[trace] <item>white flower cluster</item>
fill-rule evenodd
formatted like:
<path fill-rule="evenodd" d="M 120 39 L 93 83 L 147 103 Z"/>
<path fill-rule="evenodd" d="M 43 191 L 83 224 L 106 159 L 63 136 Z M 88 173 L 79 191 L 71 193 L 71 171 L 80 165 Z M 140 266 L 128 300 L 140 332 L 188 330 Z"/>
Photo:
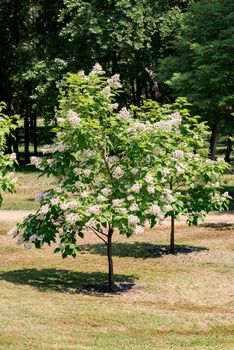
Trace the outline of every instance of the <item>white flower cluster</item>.
<path fill-rule="evenodd" d="M 129 206 L 129 210 L 132 212 L 137 211 L 139 210 L 139 206 L 135 203 L 132 203 L 130 207 Z"/>
<path fill-rule="evenodd" d="M 77 114 L 77 113 L 71 110 L 69 110 L 67 114 L 67 118 L 70 123 L 74 126 L 76 126 L 80 124 L 81 120 L 80 116 L 79 118 Z"/>
<path fill-rule="evenodd" d="M 12 236 L 12 238 L 14 238 L 18 235 L 18 231 L 17 226 L 13 227 L 8 233 L 8 235 Z"/>
<path fill-rule="evenodd" d="M 111 78 L 110 77 L 107 81 L 108 84 L 114 86 L 116 88 L 121 88 L 122 86 L 121 82 L 120 81 L 120 75 L 118 74 L 113 75 Z"/>
<path fill-rule="evenodd" d="M 59 197 L 55 197 L 51 199 L 50 202 L 52 205 L 56 205 L 55 206 L 60 204 L 60 200 Z"/>
<path fill-rule="evenodd" d="M 100 203 L 103 203 L 107 201 L 107 198 L 103 195 L 99 194 L 97 197 L 97 201 Z"/>
<path fill-rule="evenodd" d="M 36 168 L 40 169 L 42 162 L 41 158 L 34 156 L 33 155 L 30 159 L 32 166 L 33 164 Z"/>
<path fill-rule="evenodd" d="M 25 240 L 23 236 L 21 235 L 19 235 L 16 244 L 21 245 L 23 245 L 25 249 L 29 249 L 32 248 L 32 244 L 30 242 L 26 241 Z"/>
<path fill-rule="evenodd" d="M 35 234 L 34 234 L 30 236 L 29 241 L 29 242 L 34 243 L 38 241 L 41 242 L 43 241 L 43 237 L 41 236 L 39 236 Z"/>
<path fill-rule="evenodd" d="M 117 118 L 122 120 L 129 119 L 130 117 L 130 113 L 127 109 L 126 107 L 123 107 L 119 112 L 117 115 Z"/>
<path fill-rule="evenodd" d="M 112 194 L 112 190 L 109 188 L 103 188 L 101 191 L 101 193 L 105 196 L 110 196 Z"/>
<path fill-rule="evenodd" d="M 152 215 L 157 216 L 161 213 L 161 210 L 159 206 L 155 204 L 152 204 L 149 209 L 149 213 Z"/>
<path fill-rule="evenodd" d="M 15 161 L 17 157 L 16 158 L 16 153 L 11 153 L 9 157 L 9 158 L 11 161 Z"/>
<path fill-rule="evenodd" d="M 139 168 L 135 167 L 131 169 L 130 168 L 130 172 L 134 175 L 135 175 L 139 172 Z"/>
<path fill-rule="evenodd" d="M 182 150 L 175 150 L 173 153 L 173 157 L 177 159 L 182 159 L 184 156 L 184 151 Z"/>
<path fill-rule="evenodd" d="M 169 204 L 163 207 L 163 212 L 167 213 L 171 211 L 173 211 L 173 209 L 172 205 Z"/>
<path fill-rule="evenodd" d="M 106 73 L 105 72 L 102 67 L 99 63 L 96 63 L 93 67 L 91 73 L 90 71 L 90 75 L 102 74 Z"/>
<path fill-rule="evenodd" d="M 77 201 L 74 200 L 72 201 L 65 202 L 60 205 L 60 208 L 64 211 L 68 210 L 69 209 L 74 209 L 78 207 L 78 205 Z"/>
<path fill-rule="evenodd" d="M 112 205 L 115 207 L 118 207 L 122 205 L 123 203 L 123 199 L 115 199 L 112 201 Z"/>
<path fill-rule="evenodd" d="M 106 86 L 106 87 L 101 90 L 101 94 L 102 94 L 107 97 L 107 98 L 111 96 L 111 89 L 109 85 Z"/>
<path fill-rule="evenodd" d="M 136 215 L 132 215 L 132 214 L 128 216 L 128 222 L 129 226 L 133 226 L 137 225 L 140 221 L 140 220 Z"/>
<path fill-rule="evenodd" d="M 86 212 L 87 217 L 88 216 L 95 215 L 99 215 L 101 213 L 101 209 L 99 205 L 95 205 L 91 206 Z"/>
<path fill-rule="evenodd" d="M 10 174 L 9 172 L 6 176 L 6 179 L 10 181 L 12 184 L 16 184 L 18 180 L 18 179 L 12 171 Z"/>
<path fill-rule="evenodd" d="M 168 189 L 166 189 L 164 190 L 165 196 L 165 201 L 169 202 L 170 203 L 174 202 L 175 200 L 174 196 L 172 195 L 172 191 Z"/>
<path fill-rule="evenodd" d="M 181 123 L 182 119 L 179 112 L 175 112 L 169 116 L 171 118 L 167 120 L 162 120 L 155 123 L 154 125 L 162 131 L 166 132 L 171 131 L 172 128 L 175 127 L 179 127 Z"/>
<path fill-rule="evenodd" d="M 91 158 L 95 156 L 95 152 L 91 150 L 84 150 L 81 155 L 81 158 L 86 159 L 87 158 Z"/>
<path fill-rule="evenodd" d="M 112 165 L 120 160 L 119 159 L 117 156 L 108 156 L 107 159 L 107 163 L 108 161 L 109 165 Z"/>
<path fill-rule="evenodd" d="M 62 152 L 66 150 L 67 148 L 68 147 L 64 144 L 60 142 L 58 143 L 57 143 L 49 145 L 44 145 L 44 147 L 42 149 L 42 153 L 45 154 L 54 153 L 58 151 L 58 152 Z"/>
<path fill-rule="evenodd" d="M 109 104 L 109 110 L 112 112 L 117 109 L 118 109 L 119 105 L 118 103 L 113 103 L 115 104 Z"/>
<path fill-rule="evenodd" d="M 61 117 L 57 117 L 57 122 L 59 123 L 63 123 L 67 120 L 66 119 Z"/>
<path fill-rule="evenodd" d="M 129 227 L 133 230 L 134 234 L 139 234 L 144 232 L 144 227 L 140 225 L 137 225 L 140 223 L 140 219 L 135 215 L 130 214 L 128 217 L 128 223 Z"/>
<path fill-rule="evenodd" d="M 152 186 L 147 186 L 147 190 L 149 194 L 154 194 L 155 192 L 155 187 L 151 185 Z"/>
<path fill-rule="evenodd" d="M 152 184 L 154 181 L 154 180 L 153 176 L 152 176 L 148 174 L 148 175 L 145 176 L 145 180 L 148 184 Z"/>
<path fill-rule="evenodd" d="M 84 184 L 80 181 L 76 181 L 75 184 L 74 184 L 77 189 L 80 189 L 82 186 Z"/>
<path fill-rule="evenodd" d="M 69 213 L 71 214 L 67 214 L 65 217 L 65 219 L 68 223 L 72 224 L 75 224 L 79 219 L 79 218 L 76 214 L 72 213 Z"/>
<path fill-rule="evenodd" d="M 114 170 L 112 174 L 113 178 L 118 179 L 122 178 L 124 174 L 124 171 L 122 167 L 121 166 L 117 166 Z"/>
<path fill-rule="evenodd" d="M 135 183 L 135 184 L 131 186 L 130 191 L 135 193 L 139 193 L 140 189 L 141 189 L 141 185 L 139 183 Z"/>

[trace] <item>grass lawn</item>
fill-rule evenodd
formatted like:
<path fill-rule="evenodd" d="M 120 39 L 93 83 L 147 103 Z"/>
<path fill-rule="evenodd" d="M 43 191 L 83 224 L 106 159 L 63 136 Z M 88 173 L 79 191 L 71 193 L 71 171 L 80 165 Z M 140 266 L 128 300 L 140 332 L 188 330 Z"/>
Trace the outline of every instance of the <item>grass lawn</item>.
<path fill-rule="evenodd" d="M 123 291 L 112 295 L 102 293 L 102 287 L 106 280 L 106 266 L 105 247 L 91 235 L 82 241 L 82 252 L 76 260 L 70 259 L 62 260 L 60 256 L 52 254 L 52 248 L 25 250 L 13 243 L 5 232 L 13 225 L 1 223 L 0 242 L 0 349 L 33 350 L 63 349 L 102 350 L 159 350 L 163 349 L 184 350 L 234 350 L 234 338 L 234 226 L 210 225 L 192 229 L 182 225 L 177 226 L 177 243 L 181 252 L 175 256 L 162 254 L 164 246 L 168 240 L 168 226 L 163 225 L 154 230 L 128 239 L 116 235 L 114 250 L 115 277 L 118 285 L 122 283 Z"/>

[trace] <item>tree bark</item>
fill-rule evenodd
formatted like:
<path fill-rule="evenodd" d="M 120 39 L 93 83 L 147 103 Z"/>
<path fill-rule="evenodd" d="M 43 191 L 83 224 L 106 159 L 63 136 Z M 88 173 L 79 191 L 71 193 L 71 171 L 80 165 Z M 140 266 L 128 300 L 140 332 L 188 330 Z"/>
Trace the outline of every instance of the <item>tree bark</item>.
<path fill-rule="evenodd" d="M 215 159 L 217 143 L 218 139 L 218 123 L 216 120 L 212 128 L 212 132 L 210 140 L 209 154 L 209 158 L 212 160 L 214 160 Z"/>
<path fill-rule="evenodd" d="M 159 89 L 158 84 L 156 80 L 155 75 L 153 71 L 147 68 L 145 68 L 145 71 L 147 74 L 151 89 L 151 96 L 152 100 L 158 101 L 159 97 Z"/>
<path fill-rule="evenodd" d="M 136 104 L 139 108 L 141 104 L 142 91 L 143 87 L 141 77 L 138 77 L 136 80 Z"/>
<path fill-rule="evenodd" d="M 233 149 L 232 134 L 231 132 L 228 137 L 226 150 L 225 153 L 225 161 L 228 163 L 230 163 L 231 159 L 231 154 Z"/>
<path fill-rule="evenodd" d="M 30 159 L 29 144 L 29 119 L 27 113 L 26 114 L 24 118 L 24 123 L 25 139 L 25 145 L 24 149 L 25 155 L 25 164 L 29 164 L 30 163 Z"/>
<path fill-rule="evenodd" d="M 37 142 L 37 116 L 35 111 L 33 111 L 33 120 L 34 118 L 33 127 L 33 140 L 34 150 L 34 154 L 36 157 L 38 153 Z"/>
<path fill-rule="evenodd" d="M 107 249 L 108 263 L 108 284 L 109 282 L 108 289 L 111 294 L 114 290 L 114 283 L 113 266 L 112 249 L 112 241 L 113 229 L 110 225 L 108 233 Z"/>
<path fill-rule="evenodd" d="M 169 249 L 170 254 L 175 254 L 175 243 L 174 245 L 175 238 L 175 234 L 174 236 L 175 231 L 174 218 L 173 214 L 171 217 L 171 225 L 170 240 L 170 251 Z"/>
<path fill-rule="evenodd" d="M 174 215 L 174 211 L 171 216 L 171 220 L 170 235 L 170 246 L 169 253 L 171 254 L 175 254 L 175 243 L 174 245 L 175 239 L 175 226 Z M 170 189 L 172 192 L 173 186 L 172 181 L 170 184 Z"/>

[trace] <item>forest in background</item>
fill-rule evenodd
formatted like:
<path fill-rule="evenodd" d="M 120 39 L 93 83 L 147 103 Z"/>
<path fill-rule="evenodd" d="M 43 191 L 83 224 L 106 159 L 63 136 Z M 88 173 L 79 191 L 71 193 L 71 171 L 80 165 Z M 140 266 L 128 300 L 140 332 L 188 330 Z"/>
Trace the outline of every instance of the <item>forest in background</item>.
<path fill-rule="evenodd" d="M 233 158 L 234 102 L 234 3 L 229 0 L 157 0 L 88 0 L 49 0 L 0 0 L 0 100 L 6 102 L 8 115 L 20 114 L 24 127 L 15 133 L 15 138 L 8 138 L 8 152 L 14 151 L 22 163 L 28 164 L 31 155 L 37 155 L 40 150 L 40 144 L 48 143 L 51 136 L 50 128 L 55 122 L 55 110 L 58 105 L 59 89 L 64 86 L 64 78 L 68 72 L 76 72 L 82 69 L 86 72 L 98 61 L 109 75 L 119 73 L 123 84 L 123 91 L 119 98 L 119 104 L 140 106 L 145 99 L 152 99 L 162 103 L 172 103 L 178 95 L 186 97 L 191 104 L 192 112 L 201 116 L 209 125 L 211 129 L 209 144 L 209 157 L 214 160 L 220 148 L 226 161 L 231 162 Z"/>

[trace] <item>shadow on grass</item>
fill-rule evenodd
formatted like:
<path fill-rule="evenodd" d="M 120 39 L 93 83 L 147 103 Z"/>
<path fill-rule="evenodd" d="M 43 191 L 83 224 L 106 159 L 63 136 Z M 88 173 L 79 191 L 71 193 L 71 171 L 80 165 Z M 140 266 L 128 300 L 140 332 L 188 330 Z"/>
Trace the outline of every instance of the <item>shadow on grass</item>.
<path fill-rule="evenodd" d="M 142 259 L 153 258 L 158 258 L 164 255 L 169 254 L 169 249 L 168 245 L 155 245 L 150 243 L 140 242 L 136 242 L 134 243 L 113 243 L 113 256 L 123 257 L 144 258 Z M 87 252 L 93 254 L 97 254 L 106 256 L 106 248 L 105 244 L 100 243 L 98 244 L 89 244 L 80 246 L 83 252 Z M 185 245 L 175 245 L 175 254 L 188 254 L 194 252 L 207 251 L 208 249 L 204 247 L 191 246 Z"/>
<path fill-rule="evenodd" d="M 108 277 L 106 273 L 98 272 L 89 273 L 83 272 L 78 272 L 62 269 L 44 269 L 40 270 L 34 269 L 23 269 L 19 270 L 15 270 L 6 272 L 0 274 L 0 279 L 17 285 L 28 285 L 33 287 L 42 292 L 51 291 L 74 294 L 85 294 L 101 296 L 108 292 L 108 287 L 107 283 Z M 116 274 L 114 277 L 115 279 L 115 293 L 120 293 L 125 292 L 135 287 L 134 276 Z"/>
<path fill-rule="evenodd" d="M 223 231 L 234 230 L 234 224 L 224 223 L 205 223 L 203 224 L 199 224 L 199 227 L 212 228 L 216 230 Z"/>

